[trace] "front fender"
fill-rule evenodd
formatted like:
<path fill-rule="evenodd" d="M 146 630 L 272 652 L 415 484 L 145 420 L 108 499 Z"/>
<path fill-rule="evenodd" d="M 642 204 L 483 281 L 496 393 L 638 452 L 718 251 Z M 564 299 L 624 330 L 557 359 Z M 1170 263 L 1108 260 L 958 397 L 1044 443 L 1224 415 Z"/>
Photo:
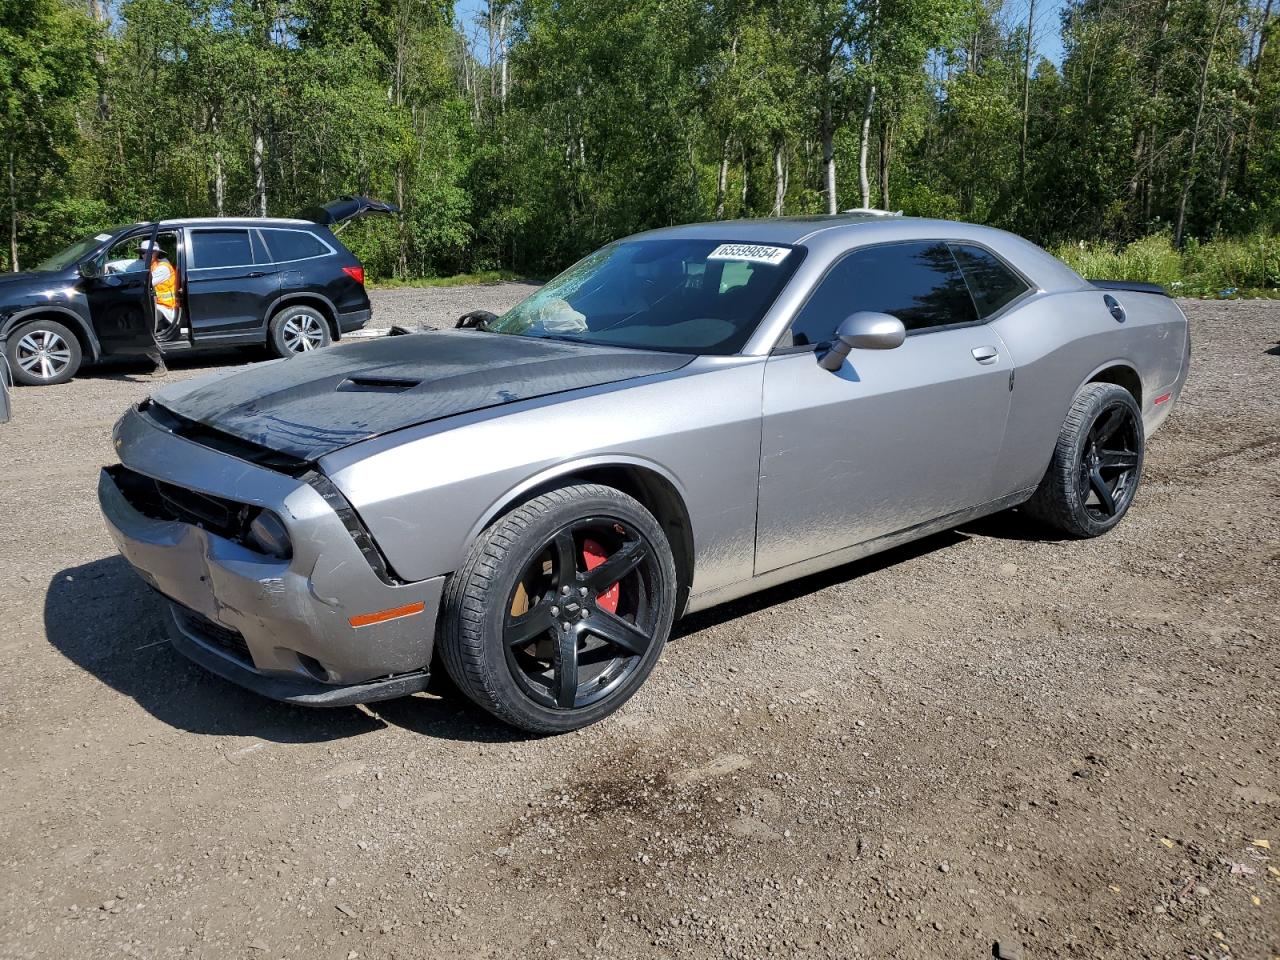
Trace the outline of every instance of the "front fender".
<path fill-rule="evenodd" d="M 529 498 L 532 492 L 558 486 L 560 482 L 589 471 L 610 468 L 638 468 L 658 475 L 670 483 L 683 503 L 687 505 L 687 492 L 679 478 L 665 466 L 653 460 L 624 453 L 601 453 L 590 456 L 577 458 L 538 472 L 505 491 L 486 509 L 468 533 L 466 540 L 468 546 L 499 517 Z"/>
<path fill-rule="evenodd" d="M 41 316 L 52 316 L 75 332 L 85 347 L 84 353 L 87 360 L 96 361 L 101 357 L 101 346 L 95 331 L 85 318 L 68 307 L 54 304 L 39 304 L 20 307 L 9 315 L 0 327 L 0 341 L 6 340 L 14 328 L 28 320 Z"/>
<path fill-rule="evenodd" d="M 695 551 L 693 594 L 751 577 L 759 464 L 762 361 L 748 358 L 702 358 L 677 372 L 465 414 L 366 441 L 321 459 L 320 466 L 356 510 L 397 576 L 409 582 L 450 573 L 461 565 L 477 535 L 516 500 L 563 477 L 605 467 L 633 467 L 659 476 L 682 498 Z"/>

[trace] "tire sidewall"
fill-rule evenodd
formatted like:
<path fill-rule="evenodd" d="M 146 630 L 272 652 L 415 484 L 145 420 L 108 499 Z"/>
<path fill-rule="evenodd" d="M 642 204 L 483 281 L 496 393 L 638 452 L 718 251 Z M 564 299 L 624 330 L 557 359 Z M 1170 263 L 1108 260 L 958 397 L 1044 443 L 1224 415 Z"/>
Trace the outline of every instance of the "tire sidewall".
<path fill-rule="evenodd" d="M 1087 537 L 1098 536 L 1114 528 L 1126 515 L 1133 502 L 1141 477 L 1145 454 L 1145 433 L 1140 408 L 1131 394 L 1123 388 L 1115 385 L 1105 385 L 1103 389 L 1092 390 L 1086 405 L 1082 411 L 1081 428 L 1071 431 L 1068 450 L 1070 458 L 1062 475 L 1066 502 L 1072 506 L 1072 519 Z M 1129 409 L 1137 426 L 1137 461 L 1131 482 L 1132 489 L 1121 509 L 1113 516 L 1103 519 L 1093 516 L 1085 507 L 1080 496 L 1078 467 L 1089 440 L 1089 430 L 1105 410 L 1117 406 L 1124 406 Z"/>
<path fill-rule="evenodd" d="M 5 356 L 9 364 L 14 383 L 29 386 L 45 386 L 62 384 L 72 379 L 78 371 L 83 361 L 83 352 L 78 338 L 67 326 L 57 321 L 37 319 L 20 323 L 9 332 L 5 341 Z M 44 330 L 57 335 L 67 344 L 71 356 L 67 366 L 57 375 L 48 379 L 31 376 L 19 366 L 17 358 L 18 344 L 24 337 L 37 330 Z"/>
<path fill-rule="evenodd" d="M 587 495 L 547 511 L 519 532 L 512 545 L 495 565 L 493 578 L 487 586 L 481 630 L 483 669 L 487 687 L 486 696 L 506 706 L 514 716 L 508 718 L 525 728 L 549 732 L 565 732 L 597 722 L 620 708 L 643 684 L 661 655 L 673 621 L 676 592 L 676 573 L 670 547 L 659 523 L 639 503 L 624 495 L 615 497 Z M 527 696 L 511 674 L 506 655 L 503 627 L 509 599 L 517 579 L 559 529 L 576 519 L 596 516 L 615 519 L 640 533 L 657 560 L 654 587 L 660 599 L 654 629 L 654 639 L 644 656 L 619 688 L 602 701 L 571 711 L 546 707 Z M 511 528 L 500 521 L 490 532 L 500 537 Z"/>
<path fill-rule="evenodd" d="M 268 339 L 273 352 L 278 356 L 285 358 L 302 355 L 302 353 L 289 350 L 284 342 L 283 327 L 290 318 L 306 314 L 318 319 L 324 332 L 324 342 L 314 349 L 322 349 L 331 345 L 333 341 L 333 335 L 328 320 L 320 309 L 305 305 L 299 304 L 285 307 L 276 313 L 269 324 Z"/>

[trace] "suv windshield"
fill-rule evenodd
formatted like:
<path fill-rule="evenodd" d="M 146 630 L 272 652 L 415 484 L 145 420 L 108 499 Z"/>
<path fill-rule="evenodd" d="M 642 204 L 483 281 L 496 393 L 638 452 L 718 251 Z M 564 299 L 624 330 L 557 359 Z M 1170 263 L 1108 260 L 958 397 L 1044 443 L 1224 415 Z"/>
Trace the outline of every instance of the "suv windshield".
<path fill-rule="evenodd" d="M 111 239 L 112 233 L 103 233 L 82 240 L 68 247 L 32 268 L 35 272 L 48 272 L 64 270 L 75 264 L 87 255 L 97 249 L 105 242 Z"/>
<path fill-rule="evenodd" d="M 728 355 L 741 349 L 804 255 L 802 250 L 787 246 L 683 238 L 625 241 L 611 244 L 581 260 L 488 326 L 500 333 L 684 353 Z"/>

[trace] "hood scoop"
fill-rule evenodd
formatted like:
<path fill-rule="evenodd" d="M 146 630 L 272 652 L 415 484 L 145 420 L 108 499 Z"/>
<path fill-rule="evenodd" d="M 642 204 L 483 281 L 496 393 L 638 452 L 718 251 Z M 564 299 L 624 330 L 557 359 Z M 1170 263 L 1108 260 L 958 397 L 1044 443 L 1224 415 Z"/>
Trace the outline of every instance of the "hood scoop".
<path fill-rule="evenodd" d="M 411 389 L 423 383 L 420 379 L 399 378 L 393 377 L 358 376 L 348 378 L 340 382 L 336 389 L 341 392 L 382 393 L 400 393 Z"/>

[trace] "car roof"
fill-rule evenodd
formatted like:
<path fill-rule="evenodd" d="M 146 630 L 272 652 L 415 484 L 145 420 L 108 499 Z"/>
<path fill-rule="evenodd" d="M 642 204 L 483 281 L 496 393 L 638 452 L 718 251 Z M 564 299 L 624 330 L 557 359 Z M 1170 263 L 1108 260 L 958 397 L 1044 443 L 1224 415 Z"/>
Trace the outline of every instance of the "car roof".
<path fill-rule="evenodd" d="M 647 239 L 672 238 L 722 238 L 727 241 L 747 241 L 801 244 L 821 234 L 835 233 L 846 234 L 856 232 L 860 239 L 864 236 L 905 237 L 965 237 L 988 233 L 1001 233 L 990 228 L 959 222 L 900 216 L 877 212 L 849 212 L 829 215 L 810 215 L 700 222 L 656 229 L 635 235 Z"/>
<path fill-rule="evenodd" d="M 260 218 L 205 217 L 201 218 L 191 218 L 169 219 L 160 221 L 160 228 L 173 227 L 203 226 L 224 227 L 284 226 L 315 228 L 319 225 L 311 221 L 292 218 Z"/>
<path fill-rule="evenodd" d="M 832 258 L 853 247 L 876 243 L 922 240 L 943 240 L 975 243 L 994 251 L 1019 269 L 1042 289 L 1074 289 L 1084 284 L 1078 274 L 1038 246 L 1020 236 L 995 228 L 956 221 L 898 216 L 879 212 L 851 212 L 842 214 L 801 216 L 704 222 L 656 229 L 626 239 L 696 239 L 759 244 L 774 243 L 804 246 L 820 258 Z"/>

